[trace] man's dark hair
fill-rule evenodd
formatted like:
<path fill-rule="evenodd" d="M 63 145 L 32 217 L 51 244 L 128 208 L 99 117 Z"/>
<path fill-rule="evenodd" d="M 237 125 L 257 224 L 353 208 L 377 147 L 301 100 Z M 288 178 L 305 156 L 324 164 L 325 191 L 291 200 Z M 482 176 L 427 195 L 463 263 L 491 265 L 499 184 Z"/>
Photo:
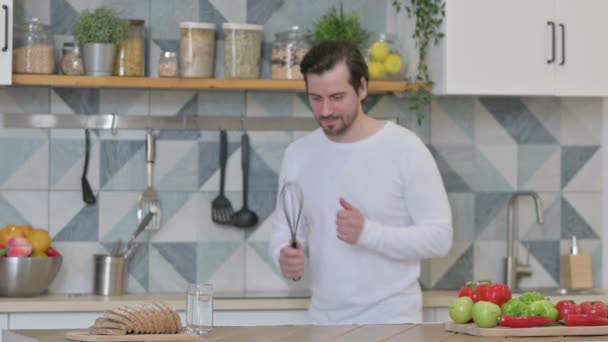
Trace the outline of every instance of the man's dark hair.
<path fill-rule="evenodd" d="M 349 70 L 349 82 L 358 93 L 361 83 L 361 78 L 365 78 L 369 83 L 369 77 L 367 65 L 359 49 L 353 44 L 347 41 L 335 40 L 328 40 L 320 43 L 312 48 L 304 57 L 300 65 L 300 69 L 305 81 L 307 82 L 307 74 L 319 75 L 330 70 L 337 64 L 344 61 Z"/>

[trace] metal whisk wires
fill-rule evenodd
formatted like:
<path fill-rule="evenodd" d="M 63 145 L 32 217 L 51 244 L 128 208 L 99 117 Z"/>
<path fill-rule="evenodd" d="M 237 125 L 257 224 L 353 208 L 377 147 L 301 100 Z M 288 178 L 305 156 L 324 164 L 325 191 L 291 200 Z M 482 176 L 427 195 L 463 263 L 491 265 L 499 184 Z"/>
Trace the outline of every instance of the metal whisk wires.
<path fill-rule="evenodd" d="M 283 211 L 291 233 L 291 246 L 295 248 L 297 247 L 297 232 L 303 208 L 303 193 L 301 188 L 297 183 L 291 182 L 285 182 L 280 193 Z"/>
<path fill-rule="evenodd" d="M 291 182 L 285 182 L 280 193 L 283 211 L 291 234 L 291 247 L 297 248 L 297 229 L 298 229 L 303 207 L 303 193 L 301 188 L 297 183 Z M 293 281 L 299 281 L 301 277 L 292 278 Z"/>

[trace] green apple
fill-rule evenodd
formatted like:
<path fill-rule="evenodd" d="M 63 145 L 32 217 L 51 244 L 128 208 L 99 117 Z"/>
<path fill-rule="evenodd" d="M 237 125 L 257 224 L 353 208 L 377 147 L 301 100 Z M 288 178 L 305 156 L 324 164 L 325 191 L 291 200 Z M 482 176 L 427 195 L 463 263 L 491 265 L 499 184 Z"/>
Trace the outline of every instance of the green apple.
<path fill-rule="evenodd" d="M 452 320 L 457 323 L 461 324 L 466 323 L 470 321 L 472 317 L 472 310 L 474 303 L 472 299 L 467 296 L 462 297 L 452 300 L 449 306 L 449 314 Z"/>
<path fill-rule="evenodd" d="M 501 310 L 499 306 L 493 303 L 485 301 L 479 301 L 473 305 L 472 312 L 472 316 L 474 321 L 478 327 L 485 328 L 492 328 L 496 326 L 499 318 L 501 314 Z"/>

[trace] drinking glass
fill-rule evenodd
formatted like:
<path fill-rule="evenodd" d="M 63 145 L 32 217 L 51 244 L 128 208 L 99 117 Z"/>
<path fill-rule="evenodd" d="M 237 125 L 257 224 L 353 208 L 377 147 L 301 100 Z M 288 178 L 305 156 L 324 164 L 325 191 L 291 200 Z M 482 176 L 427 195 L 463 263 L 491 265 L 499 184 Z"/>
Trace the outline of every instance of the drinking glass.
<path fill-rule="evenodd" d="M 201 335 L 205 335 L 211 331 L 213 324 L 213 288 L 211 284 L 189 284 L 187 294 L 186 332 L 190 334 Z"/>

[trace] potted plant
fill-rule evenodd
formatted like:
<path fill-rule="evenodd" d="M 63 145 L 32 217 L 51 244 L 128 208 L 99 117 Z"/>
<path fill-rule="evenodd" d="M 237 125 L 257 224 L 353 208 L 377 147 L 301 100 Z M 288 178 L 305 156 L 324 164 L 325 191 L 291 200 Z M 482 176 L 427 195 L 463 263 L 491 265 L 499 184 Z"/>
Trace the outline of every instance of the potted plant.
<path fill-rule="evenodd" d="M 115 10 L 107 7 L 99 7 L 93 11 L 87 10 L 83 10 L 75 22 L 73 28 L 73 33 L 77 41 L 83 45 L 83 55 L 86 74 L 94 76 L 108 76 L 112 74 L 115 54 L 117 44 L 126 39 L 128 31 L 129 24 L 128 20 L 120 18 Z"/>
<path fill-rule="evenodd" d="M 324 15 L 318 20 L 314 22 L 310 33 L 313 46 L 325 40 L 345 40 L 350 42 L 362 49 L 369 38 L 369 32 L 363 27 L 357 14 L 356 13 L 344 14 L 341 1 L 339 9 L 332 7 L 329 12 Z"/>

